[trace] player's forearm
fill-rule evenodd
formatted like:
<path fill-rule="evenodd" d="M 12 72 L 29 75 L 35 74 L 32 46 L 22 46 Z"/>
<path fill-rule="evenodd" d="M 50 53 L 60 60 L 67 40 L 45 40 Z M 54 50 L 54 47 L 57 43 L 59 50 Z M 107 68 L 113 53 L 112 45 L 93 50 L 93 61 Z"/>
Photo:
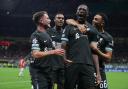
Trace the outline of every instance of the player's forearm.
<path fill-rule="evenodd" d="M 62 41 L 61 43 L 61 47 L 62 49 L 66 50 L 67 49 L 67 45 L 66 41 Z M 68 59 L 66 57 L 66 51 L 65 51 L 64 58 L 64 59 Z"/>
<path fill-rule="evenodd" d="M 96 74 L 100 74 L 99 62 L 98 55 L 94 54 L 93 55 L 93 60 L 96 70 Z"/>
<path fill-rule="evenodd" d="M 112 52 L 107 52 L 109 53 L 104 53 L 103 56 L 107 62 L 110 62 L 112 58 Z"/>
<path fill-rule="evenodd" d="M 73 61 L 69 60 L 66 55 L 67 44 L 66 41 L 62 41 L 61 44 L 62 42 L 61 47 L 61 48 L 65 50 L 65 54 L 63 55 L 64 61 L 66 64 L 69 63 L 73 63 Z"/>
<path fill-rule="evenodd" d="M 65 50 L 67 49 L 67 42 L 66 41 L 62 41 L 61 44 L 61 48 Z"/>
<path fill-rule="evenodd" d="M 66 23 L 70 25 L 76 26 L 80 25 L 74 20 L 72 19 L 68 19 L 67 18 Z"/>
<path fill-rule="evenodd" d="M 49 55 L 54 54 L 54 50 L 49 50 L 51 51 L 45 51 L 47 52 L 41 51 L 34 51 L 32 52 L 32 56 L 35 58 L 39 58 Z"/>
<path fill-rule="evenodd" d="M 111 61 L 112 53 L 113 52 L 108 52 L 104 53 L 97 47 L 97 43 L 96 42 L 92 42 L 90 45 L 91 48 L 94 52 L 95 53 L 99 56 L 104 58 L 104 61 L 109 62 Z"/>
<path fill-rule="evenodd" d="M 96 83 L 97 85 L 100 84 L 101 80 L 101 76 L 100 71 L 99 62 L 98 55 L 94 54 L 93 55 L 93 59 L 96 71 L 96 76 L 95 74 L 96 79 Z"/>
<path fill-rule="evenodd" d="M 110 62 L 111 61 L 111 57 L 112 57 L 111 53 L 104 53 L 97 48 L 96 50 L 95 48 L 95 52 L 100 56 L 103 57 L 106 62 Z"/>

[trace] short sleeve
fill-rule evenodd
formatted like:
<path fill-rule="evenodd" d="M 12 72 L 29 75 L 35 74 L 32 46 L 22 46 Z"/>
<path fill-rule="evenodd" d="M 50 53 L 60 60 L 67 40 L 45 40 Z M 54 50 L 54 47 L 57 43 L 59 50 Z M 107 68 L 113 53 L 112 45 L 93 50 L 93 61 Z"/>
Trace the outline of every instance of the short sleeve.
<path fill-rule="evenodd" d="M 89 40 L 90 44 L 92 42 L 97 42 L 98 40 L 98 33 L 95 29 L 91 28 L 91 29 L 88 33 Z"/>
<path fill-rule="evenodd" d="M 113 39 L 112 39 L 110 40 L 109 40 L 105 48 L 106 51 L 113 51 L 114 43 Z"/>
<path fill-rule="evenodd" d="M 31 37 L 31 50 L 40 50 L 40 45 L 39 44 L 38 37 L 34 35 L 34 36 Z"/>

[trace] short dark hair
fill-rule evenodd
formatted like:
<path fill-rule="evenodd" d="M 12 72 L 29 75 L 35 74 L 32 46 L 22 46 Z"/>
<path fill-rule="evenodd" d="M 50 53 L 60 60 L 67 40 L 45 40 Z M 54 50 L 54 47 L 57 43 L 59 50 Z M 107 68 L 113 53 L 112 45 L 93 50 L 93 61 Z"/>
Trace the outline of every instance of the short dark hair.
<path fill-rule="evenodd" d="M 61 11 L 58 11 L 55 15 L 54 19 L 58 14 L 60 14 L 64 15 L 65 14 Z"/>
<path fill-rule="evenodd" d="M 34 13 L 32 19 L 37 26 L 39 23 L 40 18 L 43 16 L 45 15 L 43 14 L 49 14 L 45 11 L 38 11 L 40 12 L 36 12 L 35 15 Z"/>
<path fill-rule="evenodd" d="M 104 21 L 105 26 L 108 25 L 108 18 L 106 14 L 101 12 L 97 12 L 99 13 L 96 13 L 96 15 L 100 15 Z"/>

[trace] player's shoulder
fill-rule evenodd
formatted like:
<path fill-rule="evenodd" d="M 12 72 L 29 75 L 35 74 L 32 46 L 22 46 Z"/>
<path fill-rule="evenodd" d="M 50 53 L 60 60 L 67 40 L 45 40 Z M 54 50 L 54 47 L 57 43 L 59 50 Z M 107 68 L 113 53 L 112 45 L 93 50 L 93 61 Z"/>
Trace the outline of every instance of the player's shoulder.
<path fill-rule="evenodd" d="M 33 37 L 37 35 L 38 33 L 39 32 L 35 31 L 31 34 L 31 37 Z"/>
<path fill-rule="evenodd" d="M 66 25 L 64 29 L 63 30 L 63 34 L 65 31 L 68 32 L 76 30 L 75 26 L 71 25 Z"/>
<path fill-rule="evenodd" d="M 86 22 L 90 33 L 93 34 L 99 35 L 99 33 L 97 29 L 88 22 Z"/>
<path fill-rule="evenodd" d="M 109 34 L 106 30 L 105 33 L 107 36 L 109 40 L 113 40 L 113 38 L 111 34 Z"/>
<path fill-rule="evenodd" d="M 40 32 L 36 30 L 36 31 L 33 32 L 30 38 L 30 41 L 35 41 L 35 42 L 42 36 L 44 36 L 40 34 L 42 33 Z"/>
<path fill-rule="evenodd" d="M 55 29 L 55 27 L 51 27 L 47 29 L 47 32 L 53 32 Z"/>
<path fill-rule="evenodd" d="M 53 28 L 49 28 L 48 27 L 47 32 L 49 35 L 53 34 L 55 29 Z"/>

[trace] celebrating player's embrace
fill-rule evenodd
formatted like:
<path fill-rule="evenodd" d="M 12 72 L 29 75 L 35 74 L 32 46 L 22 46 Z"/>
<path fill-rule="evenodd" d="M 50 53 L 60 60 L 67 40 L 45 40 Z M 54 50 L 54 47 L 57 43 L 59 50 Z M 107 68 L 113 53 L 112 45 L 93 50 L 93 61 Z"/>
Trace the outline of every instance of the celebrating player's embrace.
<path fill-rule="evenodd" d="M 97 13 L 94 17 L 92 21 L 92 25 L 96 28 L 98 32 L 97 35 L 97 48 L 94 48 L 96 49 L 92 48 L 93 49 L 95 50 L 92 51 L 93 55 L 93 59 L 95 63 L 96 69 L 96 73 L 98 73 L 94 76 L 96 76 L 96 80 L 98 81 L 96 81 L 98 84 L 97 89 L 108 89 L 108 85 L 107 83 L 105 71 L 105 67 L 104 63 L 106 62 L 110 62 L 111 60 L 113 48 L 113 39 L 111 35 L 105 31 L 105 25 L 107 20 L 107 16 L 103 13 Z M 66 22 L 71 25 L 77 26 L 80 30 L 82 32 L 87 32 L 88 30 L 87 31 L 87 26 L 82 25 L 78 23 L 78 22 L 73 19 L 68 19 Z M 99 63 L 97 62 L 98 60 L 99 62 Z M 100 77 L 101 75 L 101 79 Z"/>
<path fill-rule="evenodd" d="M 58 13 L 56 14 L 54 19 L 55 25 L 52 29 L 50 26 L 51 21 L 49 17 L 47 12 L 43 11 L 37 12 L 33 16 L 33 20 L 37 26 L 37 30 L 31 35 L 31 47 L 32 51 L 31 53 L 33 58 L 35 59 L 33 63 L 30 64 L 30 71 L 32 82 L 33 88 L 36 89 L 53 89 L 54 82 L 58 85 L 57 89 L 76 89 L 76 85 L 78 89 L 107 89 L 107 82 L 105 72 L 104 63 L 106 62 L 110 62 L 112 56 L 113 46 L 113 39 L 111 35 L 106 32 L 104 27 L 105 25 L 105 15 L 102 13 L 97 13 L 94 17 L 92 21 L 92 26 L 91 24 L 87 22 L 87 18 L 89 15 L 89 10 L 87 5 L 83 4 L 82 4 L 80 5 L 79 5 L 76 11 L 76 17 L 72 19 L 67 19 L 66 22 L 67 24 L 63 30 L 62 26 L 64 25 L 64 14 L 62 13 Z"/>

